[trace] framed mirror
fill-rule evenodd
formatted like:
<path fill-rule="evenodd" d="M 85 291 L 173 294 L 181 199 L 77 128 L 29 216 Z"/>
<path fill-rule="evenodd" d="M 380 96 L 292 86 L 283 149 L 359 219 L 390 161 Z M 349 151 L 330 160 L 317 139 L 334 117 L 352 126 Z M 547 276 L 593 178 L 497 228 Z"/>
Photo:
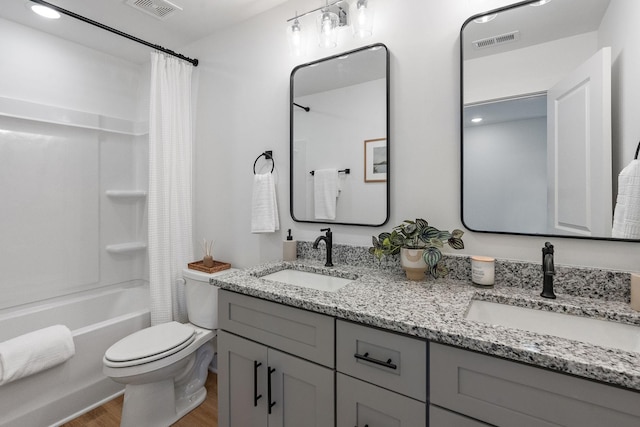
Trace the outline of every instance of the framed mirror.
<path fill-rule="evenodd" d="M 544 1 L 526 1 L 471 17 L 462 26 L 460 38 L 461 57 L 462 197 L 462 222 L 471 231 L 613 240 L 640 240 L 640 200 L 634 202 L 628 193 L 640 194 L 640 179 L 630 187 L 619 174 L 625 169 L 624 175 L 640 167 L 634 157 L 640 136 L 637 115 L 640 109 L 638 76 L 640 72 L 640 51 L 637 46 L 640 35 L 636 21 L 640 13 L 640 2 L 629 0 L 550 0 Z"/>
<path fill-rule="evenodd" d="M 368 46 L 295 67 L 290 76 L 290 196 L 291 216 L 296 221 L 371 226 L 380 226 L 387 222 L 389 215 L 389 51 L 383 43 Z"/>

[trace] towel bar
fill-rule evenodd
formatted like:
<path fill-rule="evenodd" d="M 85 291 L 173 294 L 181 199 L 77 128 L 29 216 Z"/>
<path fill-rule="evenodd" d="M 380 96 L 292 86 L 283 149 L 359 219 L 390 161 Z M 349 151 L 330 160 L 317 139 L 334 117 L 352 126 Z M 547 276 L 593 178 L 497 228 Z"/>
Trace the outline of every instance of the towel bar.
<path fill-rule="evenodd" d="M 345 168 L 347 169 L 339 170 L 338 169 L 338 173 L 341 173 L 350 174 L 350 168 Z M 312 176 L 315 175 L 315 171 L 310 171 L 310 173 Z"/>
<path fill-rule="evenodd" d="M 256 165 L 260 157 L 264 156 L 266 160 L 271 160 L 272 162 L 272 166 L 271 173 L 273 173 L 275 165 L 272 154 L 273 152 L 270 150 L 268 150 L 259 155 L 254 162 L 253 168 L 254 176 L 256 173 Z"/>

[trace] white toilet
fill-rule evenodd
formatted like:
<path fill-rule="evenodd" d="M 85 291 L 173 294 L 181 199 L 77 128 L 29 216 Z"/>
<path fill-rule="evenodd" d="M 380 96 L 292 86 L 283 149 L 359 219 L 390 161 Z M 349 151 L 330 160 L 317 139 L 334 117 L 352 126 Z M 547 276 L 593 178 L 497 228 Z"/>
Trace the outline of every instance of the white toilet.
<path fill-rule="evenodd" d="M 115 381 L 126 385 L 121 422 L 121 427 L 152 427 L 169 426 L 203 402 L 206 396 L 204 385 L 207 377 L 209 365 L 215 355 L 214 339 L 218 325 L 217 308 L 218 288 L 209 284 L 209 278 L 229 271 L 211 274 L 185 269 L 183 274 L 189 323 L 168 322 L 138 331 L 113 344 L 105 353 L 103 360 L 103 372 Z"/>

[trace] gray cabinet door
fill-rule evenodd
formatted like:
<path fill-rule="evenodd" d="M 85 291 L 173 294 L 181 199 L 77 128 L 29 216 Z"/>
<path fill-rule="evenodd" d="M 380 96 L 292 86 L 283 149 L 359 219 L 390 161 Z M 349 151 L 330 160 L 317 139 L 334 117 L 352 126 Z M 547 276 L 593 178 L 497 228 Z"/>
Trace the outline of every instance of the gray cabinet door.
<path fill-rule="evenodd" d="M 218 427 L 267 427 L 267 375 L 268 353 L 267 347 L 220 330 L 218 336 Z"/>
<path fill-rule="evenodd" d="M 271 371 L 271 413 L 269 417 L 269 427 L 331 427 L 335 425 L 334 397 L 334 371 L 324 367 L 269 348 L 268 355 L 268 364 Z"/>
<path fill-rule="evenodd" d="M 426 404 L 424 403 L 337 372 L 336 379 L 336 399 L 337 427 L 391 427 L 426 427 Z"/>

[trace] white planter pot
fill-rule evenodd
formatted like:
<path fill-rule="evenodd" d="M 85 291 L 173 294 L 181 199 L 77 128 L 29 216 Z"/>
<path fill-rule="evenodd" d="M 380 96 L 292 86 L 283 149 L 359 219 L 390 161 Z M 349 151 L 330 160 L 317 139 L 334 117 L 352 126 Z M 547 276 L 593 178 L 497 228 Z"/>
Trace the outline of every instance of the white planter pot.
<path fill-rule="evenodd" d="M 405 271 L 407 278 L 410 280 L 420 281 L 425 279 L 425 273 L 428 267 L 423 258 L 423 249 L 415 249 L 401 248 L 400 257 L 402 267 Z"/>

